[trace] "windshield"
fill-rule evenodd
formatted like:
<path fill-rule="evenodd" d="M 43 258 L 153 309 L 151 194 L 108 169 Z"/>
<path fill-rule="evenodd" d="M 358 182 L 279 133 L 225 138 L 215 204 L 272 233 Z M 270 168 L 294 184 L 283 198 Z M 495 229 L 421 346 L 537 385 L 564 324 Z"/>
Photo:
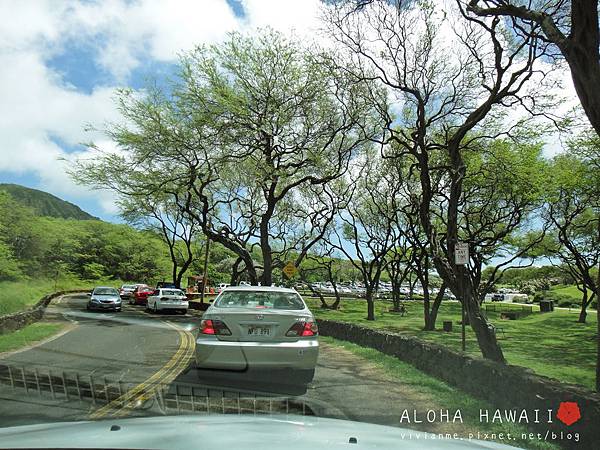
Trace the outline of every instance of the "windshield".
<path fill-rule="evenodd" d="M 117 295 L 119 294 L 117 290 L 114 288 L 95 288 L 93 292 L 94 295 Z"/>
<path fill-rule="evenodd" d="M 226 291 L 219 297 L 215 303 L 216 308 L 269 308 L 278 309 L 301 310 L 306 307 L 299 295 L 293 293 L 249 291 Z"/>
<path fill-rule="evenodd" d="M 278 448 L 295 445 L 312 450 L 326 448 L 520 448 L 540 450 L 600 449 L 600 1 L 535 0 L 0 0 L 0 189 L 0 448 Z"/>

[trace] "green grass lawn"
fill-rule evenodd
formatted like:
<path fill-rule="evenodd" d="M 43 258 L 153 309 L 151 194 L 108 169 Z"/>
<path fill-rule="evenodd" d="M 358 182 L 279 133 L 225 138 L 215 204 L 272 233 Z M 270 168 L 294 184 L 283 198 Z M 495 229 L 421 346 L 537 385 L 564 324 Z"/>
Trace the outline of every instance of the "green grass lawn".
<path fill-rule="evenodd" d="M 61 331 L 66 325 L 62 324 L 37 322 L 29 325 L 19 330 L 6 334 L 0 335 L 0 353 L 17 349 L 47 338 Z"/>
<path fill-rule="evenodd" d="M 447 409 L 452 412 L 460 409 L 465 426 L 474 433 L 478 432 L 491 434 L 508 433 L 518 438 L 514 441 L 498 441 L 505 444 L 514 445 L 521 448 L 540 449 L 554 449 L 559 447 L 543 441 L 521 439 L 521 434 L 529 432 L 524 426 L 516 424 L 480 423 L 479 418 L 480 409 L 495 410 L 494 406 L 483 400 L 477 399 L 464 392 L 417 369 L 411 365 L 391 356 L 385 355 L 375 350 L 347 342 L 326 337 L 321 337 L 321 341 L 342 347 L 374 363 L 395 379 L 427 397 L 441 409 Z"/>
<path fill-rule="evenodd" d="M 567 296 L 572 298 L 576 301 L 581 302 L 582 292 L 578 290 L 575 285 L 557 285 L 551 287 L 550 291 L 558 294 Z"/>
<path fill-rule="evenodd" d="M 498 340 L 503 350 L 508 363 L 529 368 L 538 374 L 553 378 L 563 382 L 579 384 L 594 389 L 595 370 L 597 317 L 595 311 L 590 311 L 586 325 L 577 323 L 578 311 L 556 310 L 550 313 L 534 313 L 515 320 L 502 320 L 498 312 L 488 312 L 489 320 L 504 331 L 498 333 Z M 344 321 L 373 328 L 415 336 L 421 339 L 447 346 L 456 350 L 461 350 L 460 304 L 455 302 L 443 302 L 437 320 L 437 331 L 427 332 L 422 330 L 423 323 L 422 302 L 405 302 L 409 314 L 403 317 L 390 312 L 391 302 L 376 301 L 376 321 L 366 321 L 366 304 L 364 300 L 342 300 L 340 311 L 322 310 L 318 299 L 306 297 L 307 303 L 318 318 Z M 467 353 L 476 356 L 481 356 L 473 331 L 466 327 Z M 441 332 L 442 324 L 446 319 L 453 322 L 453 332 Z M 508 309 L 517 305 L 506 304 Z"/>
<path fill-rule="evenodd" d="M 122 284 L 119 280 L 105 280 L 85 281 L 67 278 L 57 280 L 57 281 L 45 279 L 34 279 L 15 282 L 0 282 L 0 315 L 9 314 L 26 309 L 32 306 L 47 294 L 62 290 L 85 289 L 91 289 L 95 286 L 101 284 L 118 287 Z"/>

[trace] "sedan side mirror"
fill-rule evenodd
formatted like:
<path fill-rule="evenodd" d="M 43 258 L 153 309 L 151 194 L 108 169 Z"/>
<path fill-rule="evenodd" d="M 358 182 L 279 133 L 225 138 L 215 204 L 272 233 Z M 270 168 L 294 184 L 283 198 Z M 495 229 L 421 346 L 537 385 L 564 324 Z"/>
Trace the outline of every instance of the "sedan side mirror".
<path fill-rule="evenodd" d="M 90 292 L 86 294 L 88 295 L 87 296 L 91 297 L 92 295 L 92 293 Z"/>

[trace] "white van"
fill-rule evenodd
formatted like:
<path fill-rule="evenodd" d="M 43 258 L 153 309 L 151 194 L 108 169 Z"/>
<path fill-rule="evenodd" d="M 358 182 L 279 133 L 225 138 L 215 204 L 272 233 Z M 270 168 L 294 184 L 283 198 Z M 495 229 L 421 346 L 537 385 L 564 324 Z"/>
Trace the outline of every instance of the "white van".
<path fill-rule="evenodd" d="M 231 285 L 228 283 L 220 283 L 217 288 L 217 292 L 218 294 L 222 292 L 225 288 L 229 287 Z"/>

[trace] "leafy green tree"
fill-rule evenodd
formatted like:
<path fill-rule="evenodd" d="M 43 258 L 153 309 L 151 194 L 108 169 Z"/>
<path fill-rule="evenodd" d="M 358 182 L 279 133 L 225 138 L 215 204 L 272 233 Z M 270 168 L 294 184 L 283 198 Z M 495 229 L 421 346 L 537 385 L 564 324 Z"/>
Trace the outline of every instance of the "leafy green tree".
<path fill-rule="evenodd" d="M 349 173 L 361 173 L 361 177 L 348 183 L 352 186 L 352 194 L 338 216 L 336 225 L 326 239 L 327 244 L 343 254 L 358 272 L 366 291 L 365 296 L 367 304 L 367 320 L 375 320 L 375 310 L 374 303 L 381 276 L 389 263 L 388 254 L 396 243 L 395 232 L 398 228 L 400 192 L 404 181 L 398 173 L 387 170 L 385 162 L 373 149 L 363 154 Z"/>
<path fill-rule="evenodd" d="M 598 281 L 595 276 L 595 271 L 600 263 L 600 185 L 598 178 L 600 171 L 600 148 L 597 137 L 589 140 L 572 142 L 569 151 L 558 155 L 554 158 L 552 168 L 552 182 L 549 186 L 549 196 L 546 211 L 546 215 L 552 226 L 556 243 L 553 254 L 567 269 L 582 292 L 582 297 L 579 321 L 585 323 L 587 314 L 587 308 L 598 294 Z"/>
<path fill-rule="evenodd" d="M 576 91 L 586 114 L 597 135 L 600 135 L 600 92 L 598 88 L 600 81 L 600 56 L 599 52 L 600 36 L 598 17 L 598 2 L 593 0 L 575 1 L 564 0 L 548 1 L 536 0 L 525 2 L 513 0 L 470 0 L 466 3 L 468 12 L 481 17 L 505 18 L 513 32 L 513 39 L 526 44 L 533 48 L 550 42 L 557 51 L 553 51 L 552 58 L 556 59 L 560 55 L 568 64 Z"/>
<path fill-rule="evenodd" d="M 507 27 L 499 20 L 485 21 L 467 15 L 462 2 L 450 3 L 441 10 L 428 1 L 407 2 L 383 0 L 373 0 L 360 3 L 341 2 L 329 9 L 328 21 L 330 33 L 345 49 L 346 60 L 342 63 L 357 81 L 384 86 L 389 94 L 386 100 L 372 99 L 383 117 L 386 125 L 380 142 L 386 156 L 398 158 L 409 156 L 414 159 L 413 172 L 419 181 L 419 189 L 415 191 L 422 230 L 427 239 L 434 267 L 451 291 L 463 301 L 483 357 L 505 363 L 505 358 L 491 327 L 480 309 L 478 290 L 479 261 L 473 261 L 469 271 L 455 264 L 455 248 L 459 240 L 475 233 L 465 225 L 461 211 L 465 193 L 463 184 L 468 170 L 468 153 L 482 148 L 486 142 L 507 135 L 515 139 L 522 135 L 528 118 L 547 112 L 554 101 L 548 95 L 547 78 L 536 76 L 540 73 L 537 61 L 548 56 L 548 45 L 527 46 L 533 38 L 518 43 L 506 38 Z M 474 240 L 491 250 L 496 244 L 485 234 L 495 235 L 486 231 Z M 520 107 L 523 114 L 506 115 L 506 107 Z M 439 166 L 434 154 L 443 152 L 446 164 Z M 439 203 L 440 193 L 446 198 Z"/>
<path fill-rule="evenodd" d="M 42 237 L 43 232 L 40 228 L 36 226 L 36 218 L 32 210 L 21 205 L 4 192 L 0 190 L 0 229 L 2 233 L 2 240 L 10 249 L 8 260 L 14 259 L 21 262 L 21 266 L 26 274 L 33 275 L 39 270 L 38 252 L 42 245 Z"/>
<path fill-rule="evenodd" d="M 5 243 L 0 240 L 0 281 L 8 281 L 17 280 L 22 274 L 19 265 L 18 261 L 13 256 L 11 248 Z M 1 230 L 0 233 L 1 236 Z"/>
<path fill-rule="evenodd" d="M 126 197 L 120 202 L 121 216 L 129 223 L 139 228 L 153 230 L 160 236 L 167 247 L 172 267 L 172 281 L 176 286 L 181 287 L 182 279 L 194 260 L 199 255 L 198 250 L 194 244 L 198 233 L 198 223 L 183 210 L 175 206 L 175 201 L 163 193 L 155 192 L 149 195 L 143 192 L 135 197 Z"/>
<path fill-rule="evenodd" d="M 161 191 L 175 196 L 175 204 L 198 222 L 204 235 L 235 253 L 241 260 L 246 274 L 253 284 L 260 282 L 271 285 L 273 269 L 282 266 L 294 252 L 297 266 L 323 234 L 333 219 L 337 206 L 333 201 L 331 185 L 345 174 L 351 158 L 378 130 L 372 118 L 373 104 L 365 98 L 365 87 L 352 82 L 343 71 L 329 64 L 332 56 L 324 51 L 310 49 L 273 31 L 263 31 L 255 38 L 233 33 L 223 44 L 199 48 L 181 58 L 179 83 L 168 92 L 149 88 L 146 95 L 124 90 L 119 94 L 119 105 L 127 124 L 114 124 L 107 132 L 120 148 L 120 153 L 102 154 L 92 161 L 81 161 L 72 172 L 76 180 L 89 185 L 112 189 L 126 197 L 144 192 L 136 180 L 146 180 L 148 195 Z M 255 265 L 254 248 L 261 250 L 260 266 Z"/>

